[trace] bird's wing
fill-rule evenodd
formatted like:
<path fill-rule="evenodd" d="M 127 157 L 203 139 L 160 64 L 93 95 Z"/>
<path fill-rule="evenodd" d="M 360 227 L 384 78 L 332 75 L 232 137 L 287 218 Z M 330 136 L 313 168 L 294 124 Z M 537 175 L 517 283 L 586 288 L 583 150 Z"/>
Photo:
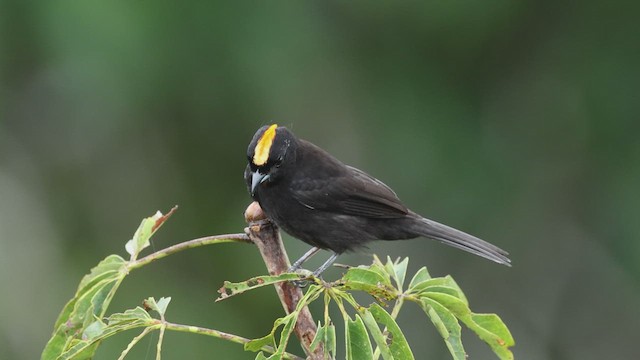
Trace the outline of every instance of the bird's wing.
<path fill-rule="evenodd" d="M 351 167 L 347 167 L 347 172 L 339 176 L 329 178 L 315 179 L 307 178 L 303 181 L 291 184 L 295 199 L 306 207 L 317 210 L 329 211 L 334 213 L 372 218 L 396 218 L 405 216 L 409 211 L 401 202 L 396 195 L 387 185 L 358 169 Z"/>

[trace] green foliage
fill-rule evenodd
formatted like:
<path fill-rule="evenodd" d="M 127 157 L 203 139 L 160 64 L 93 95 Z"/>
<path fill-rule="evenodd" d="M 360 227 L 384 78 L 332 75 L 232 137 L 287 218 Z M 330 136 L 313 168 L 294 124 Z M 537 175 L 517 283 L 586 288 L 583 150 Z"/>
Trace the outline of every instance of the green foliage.
<path fill-rule="evenodd" d="M 122 326 L 123 317 L 114 315 L 119 321 L 106 323 L 102 322 L 110 302 L 122 281 L 129 272 L 128 266 L 135 260 L 140 252 L 149 245 L 150 236 L 174 213 L 175 207 L 167 215 L 163 215 L 159 212 L 152 216 L 143 220 L 131 239 L 127 243 L 125 247 L 131 256 L 131 260 L 127 261 L 118 255 L 109 255 L 96 266 L 81 281 L 74 297 L 65 305 L 54 326 L 54 334 L 47 344 L 42 354 L 42 359 L 87 359 L 92 357 L 95 352 L 100 341 L 118 332 L 137 327 L 149 325 L 148 322 L 132 322 L 127 320 L 128 326 Z M 169 301 L 161 300 L 165 309 Z"/>
<path fill-rule="evenodd" d="M 130 271 L 183 249 L 204 245 L 246 240 L 237 234 L 192 240 L 138 259 L 140 252 L 149 245 L 149 239 L 173 212 L 175 208 L 166 215 L 158 214 L 143 220 L 133 237 L 124 247 L 131 256 L 129 261 L 117 255 L 108 256 L 89 272 L 81 281 L 75 295 L 64 307 L 54 326 L 54 332 L 42 354 L 42 359 L 79 360 L 92 358 L 102 341 L 120 332 L 139 328 L 143 331 L 132 339 L 118 359 L 123 359 L 140 340 L 153 331 L 159 330 L 156 358 L 160 357 L 165 330 L 183 331 L 207 335 L 242 344 L 247 351 L 258 352 L 256 359 L 298 359 L 286 351 L 301 311 L 311 303 L 322 297 L 324 304 L 324 314 L 311 345 L 313 351 L 321 345 L 326 359 L 335 358 L 337 349 L 336 328 L 329 314 L 329 308 L 333 303 L 340 311 L 345 334 L 344 347 L 347 359 L 415 359 L 411 349 L 401 329 L 395 320 L 406 301 L 414 302 L 422 308 L 442 337 L 454 360 L 465 360 L 466 355 L 461 338 L 461 323 L 477 334 L 479 338 L 486 342 L 500 359 L 514 359 L 509 348 L 515 344 L 510 332 L 496 314 L 477 314 L 470 310 L 468 301 L 460 288 L 450 276 L 432 278 L 426 268 L 421 268 L 413 277 L 405 289 L 408 259 L 394 262 L 389 259 L 384 264 L 375 256 L 372 265 L 351 268 L 338 281 L 327 283 L 314 277 L 306 278 L 311 284 L 292 312 L 275 320 L 272 329 L 266 336 L 252 340 L 210 329 L 171 323 L 164 318 L 171 298 L 146 298 L 142 306 L 106 316 L 109 304 L 120 284 Z M 301 280 L 301 275 L 287 273 L 274 276 L 260 276 L 238 283 L 225 282 L 218 292 L 222 295 L 215 301 L 221 301 L 254 289 L 287 281 Z M 357 291 L 371 295 L 375 301 L 369 304 L 358 304 L 352 294 Z M 159 313 L 159 319 L 152 317 L 148 311 Z M 391 312 L 384 308 L 393 303 Z"/>
<path fill-rule="evenodd" d="M 325 283 L 319 279 L 312 278 L 314 284 L 310 286 L 295 312 L 276 320 L 271 331 L 267 336 L 252 341 L 244 348 L 253 351 L 270 344 L 280 353 L 285 351 L 292 328 L 297 319 L 297 312 L 323 294 L 325 301 L 324 323 L 319 325 L 312 347 L 324 342 L 325 358 L 332 358 L 335 354 L 336 343 L 334 321 L 328 316 L 329 303 L 334 302 L 342 313 L 345 332 L 345 348 L 347 359 L 365 359 L 378 358 L 379 354 L 385 359 L 414 359 L 412 351 L 395 319 L 406 301 L 414 302 L 423 309 L 444 340 L 454 360 L 465 360 L 466 355 L 461 338 L 461 322 L 487 343 L 501 360 L 513 359 L 513 353 L 508 349 L 514 345 L 514 341 L 507 327 L 496 314 L 477 314 L 470 310 L 468 300 L 451 276 L 432 278 L 424 266 L 415 274 L 406 290 L 402 291 L 405 281 L 408 259 L 392 262 L 389 258 L 384 265 L 376 256 L 371 266 L 350 268 L 340 281 Z M 263 285 L 292 279 L 292 273 L 278 276 L 257 277 L 241 283 L 226 283 L 221 290 L 220 300 Z M 365 291 L 377 301 L 366 306 L 356 302 L 351 294 L 354 291 Z M 393 309 L 390 314 L 383 306 L 388 301 L 395 301 Z M 283 326 L 278 342 L 274 336 L 279 326 Z M 378 349 L 372 352 L 372 339 Z M 261 352 L 255 359 L 267 358 Z M 345 303 L 351 306 L 352 311 L 346 310 Z M 267 359 L 277 358 L 275 354 Z"/>

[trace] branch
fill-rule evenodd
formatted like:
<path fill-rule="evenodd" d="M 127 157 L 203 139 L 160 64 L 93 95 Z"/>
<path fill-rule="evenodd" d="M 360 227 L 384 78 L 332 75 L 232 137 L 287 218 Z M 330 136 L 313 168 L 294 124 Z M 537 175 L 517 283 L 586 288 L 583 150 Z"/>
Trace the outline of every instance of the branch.
<path fill-rule="evenodd" d="M 247 344 L 252 340 L 237 335 L 231 334 L 216 330 L 196 326 L 177 324 L 164 321 L 167 330 L 191 333 L 215 337 L 239 344 Z M 303 360 L 301 358 L 289 353 L 284 353 L 284 359 Z M 265 346 L 260 350 L 270 353 L 274 353 L 275 349 L 270 346 Z"/>
<path fill-rule="evenodd" d="M 153 253 L 142 258 L 129 263 L 128 268 L 131 269 L 135 269 L 143 266 L 156 260 L 158 260 L 175 253 L 188 249 L 206 245 L 230 242 L 239 242 L 250 243 L 252 242 L 246 234 L 228 234 L 224 235 L 208 236 L 183 242 L 166 248 Z"/>
<path fill-rule="evenodd" d="M 287 271 L 291 265 L 282 242 L 279 231 L 276 225 L 266 218 L 266 216 L 256 201 L 249 205 L 245 213 L 245 219 L 249 225 L 245 230 L 248 234 L 250 239 L 256 244 L 262 256 L 268 271 L 270 275 L 277 275 Z M 306 306 L 300 313 L 294 331 L 309 359 L 323 359 L 324 350 L 322 345 L 318 346 L 314 352 L 310 351 L 310 346 L 316 334 L 317 330 L 316 324 L 308 308 Z M 288 282 L 282 282 L 275 285 L 276 291 L 286 313 L 288 314 L 295 310 L 297 304 L 303 296 L 301 289 Z"/>

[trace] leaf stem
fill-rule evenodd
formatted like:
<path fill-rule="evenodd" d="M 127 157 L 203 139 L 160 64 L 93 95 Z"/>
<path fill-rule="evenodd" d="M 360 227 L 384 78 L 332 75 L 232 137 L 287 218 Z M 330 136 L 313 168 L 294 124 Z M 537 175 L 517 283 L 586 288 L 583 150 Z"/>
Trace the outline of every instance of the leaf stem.
<path fill-rule="evenodd" d="M 233 242 L 252 243 L 252 242 L 246 234 L 242 233 L 238 233 L 236 234 L 232 234 L 209 236 L 182 242 L 158 251 L 137 260 L 131 262 L 127 265 L 129 270 L 136 269 L 157 260 L 184 250 L 202 246 L 223 243 Z"/>
<path fill-rule="evenodd" d="M 164 335 L 166 327 L 166 321 L 160 328 L 159 333 L 159 337 L 157 343 L 156 350 L 157 348 L 156 355 L 156 360 L 161 360 L 161 352 Z"/>
<path fill-rule="evenodd" d="M 118 360 L 123 360 L 125 357 L 134 346 L 143 338 L 152 331 L 156 330 L 157 328 L 161 326 L 162 325 L 157 325 L 155 326 L 150 326 L 145 328 L 140 334 L 133 338 L 127 346 L 122 352 Z"/>
<path fill-rule="evenodd" d="M 216 330 L 195 326 L 186 325 L 164 322 L 166 329 L 174 331 L 192 333 L 214 337 L 239 344 L 245 344 L 252 340 L 237 335 L 231 334 Z M 303 360 L 303 358 L 297 356 L 289 353 L 285 353 L 283 358 L 294 360 Z M 274 353 L 276 350 L 270 346 L 263 346 L 260 350 L 270 353 Z"/>

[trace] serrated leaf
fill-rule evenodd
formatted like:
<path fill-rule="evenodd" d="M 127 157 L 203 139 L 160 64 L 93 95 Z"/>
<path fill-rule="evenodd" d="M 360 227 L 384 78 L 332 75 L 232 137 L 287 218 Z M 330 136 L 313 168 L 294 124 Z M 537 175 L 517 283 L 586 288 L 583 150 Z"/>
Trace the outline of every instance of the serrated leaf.
<path fill-rule="evenodd" d="M 415 359 L 403 333 L 392 316 L 378 304 L 372 304 L 369 309 L 369 310 L 377 322 L 383 325 L 387 328 L 386 341 L 387 342 L 392 355 L 394 359 Z"/>
<path fill-rule="evenodd" d="M 352 360 L 369 360 L 373 358 L 373 352 L 371 343 L 365 326 L 360 316 L 356 313 L 354 321 L 349 318 L 346 319 L 345 329 L 346 345 L 347 359 Z"/>
<path fill-rule="evenodd" d="M 300 280 L 300 275 L 293 273 L 285 273 L 275 276 L 258 276 L 242 282 L 233 283 L 231 282 L 225 281 L 223 286 L 217 291 L 220 295 L 215 301 L 217 302 L 242 293 L 251 290 L 265 286 L 275 284 L 280 282 L 296 280 Z"/>
<path fill-rule="evenodd" d="M 461 339 L 461 327 L 456 317 L 446 308 L 436 301 L 429 298 L 423 298 L 419 304 L 426 313 L 436 328 L 443 338 L 454 360 L 466 360 L 466 354 Z"/>
<path fill-rule="evenodd" d="M 417 284 L 427 280 L 431 279 L 431 277 L 426 267 L 421 267 L 418 271 L 413 277 L 409 285 L 409 289 L 413 289 Z"/>

